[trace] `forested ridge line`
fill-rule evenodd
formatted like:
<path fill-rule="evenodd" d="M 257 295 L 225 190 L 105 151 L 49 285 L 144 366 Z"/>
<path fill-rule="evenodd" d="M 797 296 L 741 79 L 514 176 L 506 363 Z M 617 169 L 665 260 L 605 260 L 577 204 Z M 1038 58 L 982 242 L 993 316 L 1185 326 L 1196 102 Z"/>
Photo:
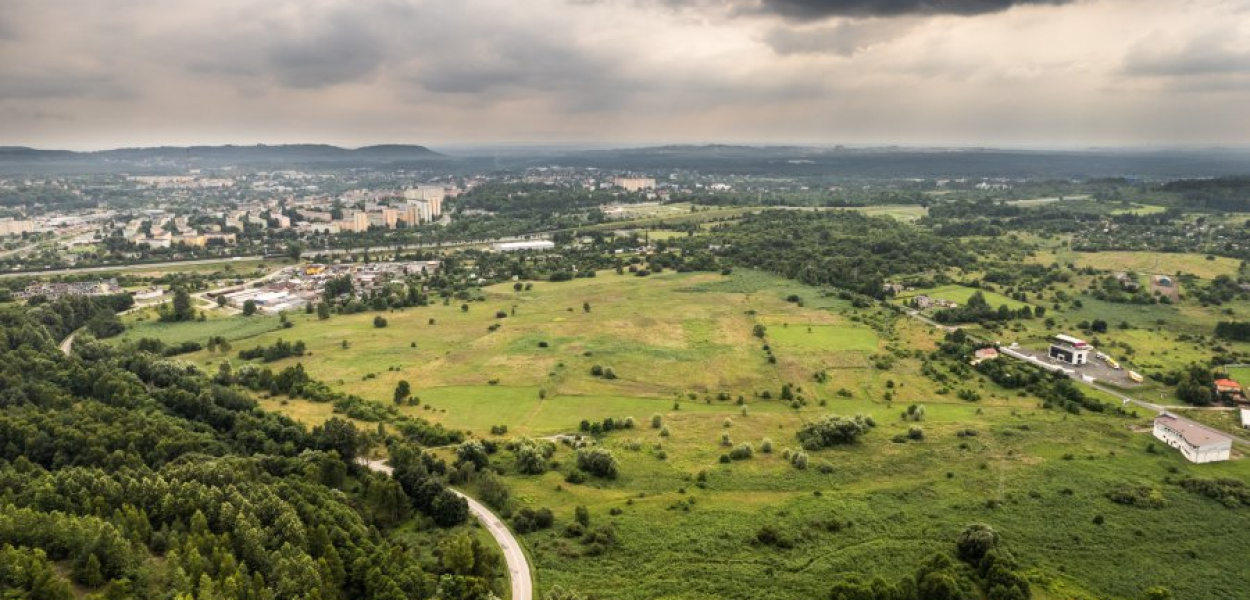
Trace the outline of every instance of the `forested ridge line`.
<path fill-rule="evenodd" d="M 0 310 L 0 569 L 0 596 L 46 599 L 72 598 L 82 591 L 105 598 L 200 599 L 485 598 L 503 591 L 507 577 L 495 550 L 462 533 L 441 529 L 466 522 L 468 506 L 442 483 L 447 466 L 422 451 L 416 441 L 362 430 L 339 417 L 311 430 L 283 416 L 265 412 L 242 389 L 212 379 L 186 363 L 129 348 L 125 353 L 84 335 L 69 357 L 58 351 L 57 340 L 94 319 L 106 319 L 121 307 L 108 300 L 78 298 Z M 387 443 L 396 471 L 394 479 L 357 466 L 354 458 L 372 443 Z M 399 524 L 414 524 L 418 534 L 397 536 L 390 533 Z"/>

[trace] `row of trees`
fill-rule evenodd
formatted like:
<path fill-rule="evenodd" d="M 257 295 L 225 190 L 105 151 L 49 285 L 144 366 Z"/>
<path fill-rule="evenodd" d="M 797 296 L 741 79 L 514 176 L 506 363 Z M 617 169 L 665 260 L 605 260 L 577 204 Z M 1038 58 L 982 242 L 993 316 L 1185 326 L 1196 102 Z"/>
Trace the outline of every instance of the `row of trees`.
<path fill-rule="evenodd" d="M 934 320 L 943 323 L 1004 322 L 1014 319 L 1029 319 L 1035 316 L 1044 316 L 1045 311 L 1044 307 L 1034 307 L 1026 305 L 1016 309 L 1012 309 L 1005 304 L 1001 305 L 996 309 L 992 308 L 984 296 L 983 291 L 977 290 L 971 295 L 966 303 L 960 306 L 937 311 L 934 315 Z"/>
<path fill-rule="evenodd" d="M 268 346 L 258 346 L 251 349 L 240 350 L 238 354 L 239 358 L 245 360 L 260 359 L 264 362 L 272 362 L 286 358 L 304 356 L 306 352 L 306 346 L 303 341 L 289 342 L 280 339 Z"/>

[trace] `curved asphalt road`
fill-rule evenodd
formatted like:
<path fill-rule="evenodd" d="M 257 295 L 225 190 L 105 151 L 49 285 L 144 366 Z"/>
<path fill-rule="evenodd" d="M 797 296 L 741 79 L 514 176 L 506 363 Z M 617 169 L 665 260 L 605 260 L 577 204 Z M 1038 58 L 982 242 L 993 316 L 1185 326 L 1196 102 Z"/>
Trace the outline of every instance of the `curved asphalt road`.
<path fill-rule="evenodd" d="M 481 503 L 457 490 L 449 488 L 453 492 L 467 501 L 469 510 L 494 538 L 504 557 L 508 569 L 511 586 L 511 600 L 533 600 L 533 585 L 530 566 L 519 542 L 501 519 Z M 393 468 L 381 461 L 360 459 L 360 463 L 374 471 L 392 475 Z M 71 354 L 76 331 L 60 343 L 60 350 L 67 355 Z"/>
<path fill-rule="evenodd" d="M 470 511 L 494 538 L 505 558 L 511 584 L 511 600 L 533 600 L 533 584 L 529 564 L 519 542 L 501 519 L 480 502 L 454 489 L 448 488 L 467 501 Z M 361 459 L 360 463 L 372 470 L 390 475 L 393 473 L 393 468 L 381 461 Z"/>

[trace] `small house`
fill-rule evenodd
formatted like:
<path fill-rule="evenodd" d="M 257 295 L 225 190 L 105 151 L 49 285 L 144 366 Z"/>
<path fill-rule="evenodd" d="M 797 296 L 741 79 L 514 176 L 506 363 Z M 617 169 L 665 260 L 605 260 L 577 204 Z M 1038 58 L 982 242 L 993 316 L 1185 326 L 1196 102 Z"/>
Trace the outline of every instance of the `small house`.
<path fill-rule="evenodd" d="M 984 361 L 999 358 L 999 351 L 994 347 L 986 347 L 974 351 L 974 357 L 971 362 L 974 366 Z"/>
<path fill-rule="evenodd" d="M 1239 383 L 1230 379 L 1224 378 L 1215 380 L 1214 384 L 1217 395 L 1222 398 L 1226 398 L 1238 402 L 1243 402 L 1245 399 L 1242 388 Z"/>

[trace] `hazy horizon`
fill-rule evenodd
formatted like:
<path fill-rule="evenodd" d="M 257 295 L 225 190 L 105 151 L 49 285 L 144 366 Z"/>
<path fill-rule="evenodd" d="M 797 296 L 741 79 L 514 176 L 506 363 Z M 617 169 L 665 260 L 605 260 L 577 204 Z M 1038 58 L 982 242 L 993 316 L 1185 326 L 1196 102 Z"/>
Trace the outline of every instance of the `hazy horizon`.
<path fill-rule="evenodd" d="M 781 148 L 826 149 L 843 148 L 847 150 L 867 151 L 874 150 L 971 152 L 976 151 L 1029 152 L 1096 152 L 1119 153 L 1172 152 L 1250 152 L 1250 142 L 1241 144 L 1158 144 L 1086 146 L 1074 145 L 1042 145 L 1004 144 L 982 145 L 932 144 L 892 142 L 865 143 L 809 142 L 762 142 L 666 141 L 623 143 L 603 142 L 529 142 L 525 141 L 465 143 L 450 142 L 433 144 L 416 141 L 379 141 L 360 144 L 338 144 L 322 141 L 279 141 L 264 142 L 185 143 L 167 142 L 144 145 L 63 147 L 48 147 L 25 144 L 0 144 L 0 148 L 24 148 L 39 151 L 66 151 L 88 153 L 157 148 L 234 147 L 329 146 L 350 150 L 378 146 L 418 146 L 451 156 L 467 156 L 487 151 L 521 152 L 534 151 L 568 152 L 621 151 L 673 147 L 695 148 L 720 147 L 775 149 Z"/>

